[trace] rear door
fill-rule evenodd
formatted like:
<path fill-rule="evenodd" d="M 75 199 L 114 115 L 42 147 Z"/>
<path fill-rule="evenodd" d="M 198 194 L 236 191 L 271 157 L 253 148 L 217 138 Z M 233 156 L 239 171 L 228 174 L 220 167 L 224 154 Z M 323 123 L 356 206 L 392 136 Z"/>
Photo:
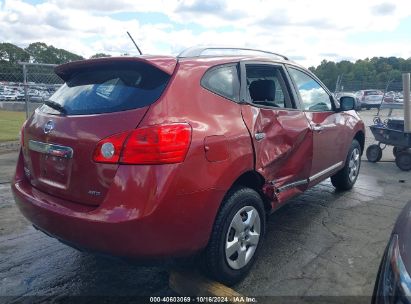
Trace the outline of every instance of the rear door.
<path fill-rule="evenodd" d="M 310 127 L 304 113 L 297 108 L 290 91 L 284 67 L 279 65 L 264 63 L 243 63 L 241 65 L 242 87 L 242 100 L 248 102 L 242 104 L 242 115 L 252 138 L 255 152 L 255 168 L 263 177 L 277 189 L 277 197 L 280 203 L 293 195 L 304 190 L 307 185 L 307 179 L 310 172 L 312 152 L 312 135 Z"/>
<path fill-rule="evenodd" d="M 24 146 L 25 172 L 33 186 L 43 191 L 66 200 L 93 205 L 97 205 L 102 202 L 114 178 L 118 165 L 93 162 L 93 153 L 98 142 L 103 138 L 134 129 L 138 126 L 151 104 L 160 98 L 171 76 L 146 61 L 127 60 L 120 60 L 111 59 L 81 64 L 75 63 L 73 68 L 69 67 L 60 71 L 66 82 L 47 102 L 36 111 L 26 124 L 24 131 Z"/>
<path fill-rule="evenodd" d="M 346 128 L 346 118 L 344 113 L 337 113 L 333 98 L 329 92 L 313 77 L 301 69 L 294 67 L 288 66 L 288 70 L 300 100 L 301 106 L 312 130 L 313 136 L 313 147 L 312 164 L 310 172 L 310 184 L 312 185 L 320 181 L 342 167 L 347 151 L 347 142 L 350 142 L 347 137 L 350 133 Z"/>

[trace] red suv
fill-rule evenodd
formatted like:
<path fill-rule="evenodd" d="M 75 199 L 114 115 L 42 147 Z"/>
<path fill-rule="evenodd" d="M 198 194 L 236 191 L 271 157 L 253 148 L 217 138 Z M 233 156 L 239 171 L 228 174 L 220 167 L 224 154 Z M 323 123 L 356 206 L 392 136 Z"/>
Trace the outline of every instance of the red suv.
<path fill-rule="evenodd" d="M 24 215 L 35 227 L 73 247 L 125 257 L 154 258 L 189 256 L 201 252 L 210 276 L 230 285 L 241 280 L 251 267 L 262 242 L 265 229 L 266 215 L 283 205 L 286 201 L 329 177 L 336 188 L 347 190 L 353 186 L 358 176 L 364 143 L 364 124 L 354 110 L 354 97 L 341 97 L 338 103 L 327 89 L 312 73 L 280 55 L 255 50 L 190 48 L 176 57 L 152 56 L 105 58 L 74 62 L 58 66 L 55 71 L 66 83 L 28 119 L 21 131 L 22 144 L 12 188 L 16 202 Z"/>

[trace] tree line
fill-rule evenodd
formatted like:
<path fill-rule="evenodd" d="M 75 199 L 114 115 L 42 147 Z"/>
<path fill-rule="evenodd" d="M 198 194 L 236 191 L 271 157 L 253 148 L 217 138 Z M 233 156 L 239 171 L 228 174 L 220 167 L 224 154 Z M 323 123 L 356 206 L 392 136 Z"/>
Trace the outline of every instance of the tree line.
<path fill-rule="evenodd" d="M 48 45 L 42 42 L 36 42 L 31 44 L 25 48 L 21 48 L 13 44 L 9 43 L 0 43 L 0 63 L 3 65 L 12 65 L 16 64 L 20 61 L 25 62 L 30 62 L 50 64 L 61 64 L 73 61 L 86 59 L 84 57 L 73 53 L 63 49 L 59 49 L 51 45 Z M 110 55 L 102 53 L 97 53 L 89 58 L 109 57 Z"/>
<path fill-rule="evenodd" d="M 339 76 L 343 79 L 342 83 L 350 84 L 357 84 L 357 88 L 361 86 L 363 90 L 372 84 L 376 87 L 368 87 L 369 88 L 375 88 L 384 89 L 388 82 L 397 82 L 401 81 L 402 73 L 411 71 L 411 58 L 406 59 L 394 57 L 375 57 L 362 59 L 352 62 L 345 60 L 336 63 L 332 61 L 323 60 L 317 67 L 312 67 L 308 68 L 333 92 L 336 87 L 337 80 Z"/>
<path fill-rule="evenodd" d="M 60 49 L 50 45 L 40 42 L 35 42 L 24 48 L 22 48 L 10 43 L 0 43 L 0 81 L 8 81 L 11 79 L 15 81 L 22 81 L 22 68 L 19 62 L 41 63 L 50 64 L 61 64 L 73 61 L 86 59 L 84 57 L 63 49 Z M 102 53 L 97 53 L 89 58 L 109 57 L 110 55 Z"/>
<path fill-rule="evenodd" d="M 411 72 L 411 58 L 406 59 L 394 57 L 375 57 L 362 59 L 352 62 L 345 60 L 338 62 L 324 60 L 316 67 L 313 66 L 309 68 L 331 91 L 334 91 L 338 77 L 342 77 L 344 83 L 378 83 L 380 86 L 389 81 L 400 81 L 402 72 Z M 24 49 L 10 43 L 0 43 L 0 80 L 6 80 L 4 74 L 11 73 L 21 74 L 21 67 L 18 62 L 29 62 L 53 64 L 61 64 L 86 58 L 63 49 L 59 49 L 53 46 L 40 42 L 34 42 Z M 110 55 L 102 53 L 97 53 L 89 58 L 109 57 Z"/>

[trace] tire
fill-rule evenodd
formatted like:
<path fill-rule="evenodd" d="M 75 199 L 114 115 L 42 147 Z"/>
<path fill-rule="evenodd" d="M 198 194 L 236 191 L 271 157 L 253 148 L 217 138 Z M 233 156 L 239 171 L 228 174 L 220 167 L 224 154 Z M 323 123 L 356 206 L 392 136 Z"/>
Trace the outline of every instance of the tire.
<path fill-rule="evenodd" d="M 347 156 L 345 164 L 343 168 L 331 177 L 331 181 L 334 187 L 339 190 L 350 190 L 354 185 L 358 177 L 361 165 L 361 146 L 357 140 L 353 140 Z"/>
<path fill-rule="evenodd" d="M 383 290 L 380 289 L 380 285 L 382 285 L 381 279 L 383 275 L 384 270 L 384 266 L 386 263 L 386 261 L 388 253 L 390 241 L 389 241 L 384 251 L 382 259 L 381 259 L 377 274 L 376 280 L 375 280 L 373 292 L 372 297 L 371 304 L 377 304 L 381 302 L 377 300 L 384 296 Z M 392 235 L 389 239 L 391 240 Z"/>
<path fill-rule="evenodd" d="M 375 162 L 373 163 L 380 161 L 382 157 L 382 150 L 379 145 L 373 144 L 368 147 L 366 151 L 366 156 L 369 162 Z"/>
<path fill-rule="evenodd" d="M 404 171 L 410 171 L 411 169 L 411 153 L 407 151 L 402 151 L 404 152 L 399 152 L 395 160 L 397 167 Z"/>
<path fill-rule="evenodd" d="M 204 253 L 205 265 L 207 274 L 216 280 L 230 286 L 239 282 L 247 275 L 253 264 L 260 249 L 265 232 L 265 214 L 263 202 L 260 196 L 255 190 L 248 188 L 235 188 L 228 193 L 222 204 L 216 218 L 213 228 L 209 243 Z M 252 223 L 247 225 L 248 219 L 253 219 Z M 228 243 L 232 244 L 229 249 L 225 249 Z"/>
<path fill-rule="evenodd" d="M 397 157 L 398 154 L 403 151 L 407 150 L 407 148 L 396 146 L 394 146 L 393 149 L 393 153 L 394 157 Z"/>

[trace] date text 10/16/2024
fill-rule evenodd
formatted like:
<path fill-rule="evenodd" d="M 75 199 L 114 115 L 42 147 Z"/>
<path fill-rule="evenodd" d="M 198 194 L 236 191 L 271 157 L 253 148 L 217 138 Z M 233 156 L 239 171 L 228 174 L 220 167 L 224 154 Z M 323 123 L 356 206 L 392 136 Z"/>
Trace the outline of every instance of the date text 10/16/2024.
<path fill-rule="evenodd" d="M 212 296 L 208 296 L 186 297 L 172 296 L 170 297 L 150 297 L 150 303 L 257 303 L 256 298 L 252 297 L 238 296 L 230 297 L 220 296 L 222 297 Z"/>

